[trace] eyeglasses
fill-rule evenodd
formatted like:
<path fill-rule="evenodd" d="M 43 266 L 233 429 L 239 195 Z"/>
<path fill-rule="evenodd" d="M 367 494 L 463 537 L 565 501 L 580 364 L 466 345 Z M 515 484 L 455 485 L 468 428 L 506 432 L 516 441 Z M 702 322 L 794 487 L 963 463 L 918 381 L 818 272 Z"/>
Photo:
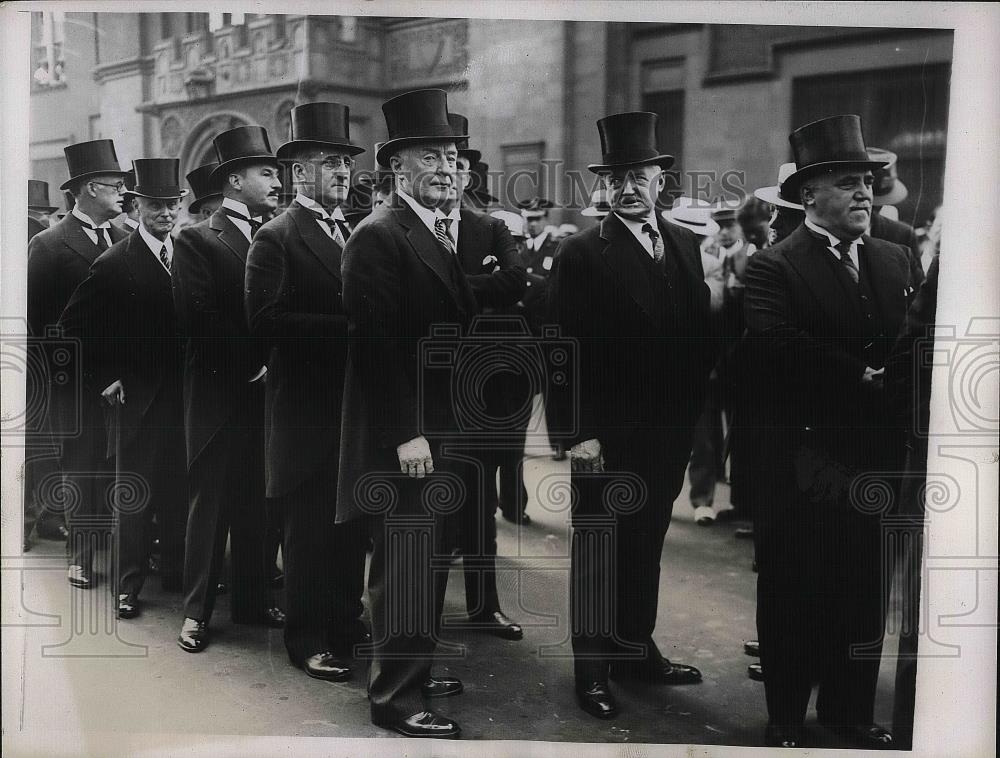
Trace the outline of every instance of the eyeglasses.
<path fill-rule="evenodd" d="M 342 167 L 351 168 L 354 166 L 355 162 L 352 157 L 344 156 L 345 157 L 332 156 L 324 159 L 321 165 L 325 168 L 332 170 L 338 170 Z"/>
<path fill-rule="evenodd" d="M 93 180 L 88 183 L 108 187 L 116 190 L 116 192 L 120 193 L 124 190 L 126 185 L 123 181 L 120 181 L 115 184 L 110 184 L 102 182 L 94 181 Z"/>

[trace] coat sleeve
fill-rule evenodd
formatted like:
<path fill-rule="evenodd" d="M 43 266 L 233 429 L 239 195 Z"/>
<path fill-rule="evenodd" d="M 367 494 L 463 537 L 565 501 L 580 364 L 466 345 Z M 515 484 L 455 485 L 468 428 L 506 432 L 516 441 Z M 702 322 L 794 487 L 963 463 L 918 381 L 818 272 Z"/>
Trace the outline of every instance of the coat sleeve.
<path fill-rule="evenodd" d="M 480 308 L 506 308 L 514 305 L 521 300 L 527 285 L 526 272 L 520 262 L 515 241 L 504 223 L 496 219 L 491 219 L 491 249 L 482 251 L 484 256 L 490 254 L 497 258 L 499 269 L 491 273 L 471 275 L 467 277 Z"/>
<path fill-rule="evenodd" d="M 199 339 L 239 337 L 243 330 L 222 312 L 217 295 L 217 284 L 214 280 L 213 268 L 197 231 L 185 228 L 175 241 L 171 276 L 176 315 L 182 332 L 186 336 Z"/>
<path fill-rule="evenodd" d="M 245 283 L 245 308 L 251 335 L 270 342 L 286 338 L 344 338 L 347 333 L 347 317 L 342 314 L 307 313 L 295 311 L 290 305 L 290 285 L 287 259 L 282 238 L 278 231 L 265 226 L 256 235 L 248 253 Z"/>
<path fill-rule="evenodd" d="M 82 380 L 85 391 L 100 392 L 116 380 L 120 379 L 124 382 L 126 378 L 125 356 L 128 340 L 115 339 L 115 314 L 118 310 L 115 300 L 116 267 L 102 256 L 94 262 L 87 277 L 80 283 L 70 298 L 58 322 L 65 336 L 79 341 Z"/>

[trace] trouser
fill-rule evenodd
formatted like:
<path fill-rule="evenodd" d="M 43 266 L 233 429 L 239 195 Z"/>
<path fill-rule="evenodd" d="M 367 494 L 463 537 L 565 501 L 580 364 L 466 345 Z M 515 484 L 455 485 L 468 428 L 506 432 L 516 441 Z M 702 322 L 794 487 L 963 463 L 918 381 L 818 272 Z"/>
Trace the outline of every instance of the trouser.
<path fill-rule="evenodd" d="M 99 397 L 97 401 L 81 400 L 78 435 L 64 439 L 60 464 L 64 489 L 63 503 L 65 516 L 70 535 L 67 545 L 68 564 L 82 566 L 88 573 L 92 568 L 98 540 L 94 539 L 94 520 L 103 516 L 110 518 L 110 507 L 115 471 L 114 461 L 107 458 L 107 433 Z"/>
<path fill-rule="evenodd" d="M 37 525 L 40 531 L 46 526 L 56 527 L 65 521 L 64 511 L 53 501 L 53 495 L 59 494 L 53 489 L 62 479 L 58 448 L 51 446 L 40 447 L 26 446 L 24 450 L 23 509 L 24 539 L 28 538 Z"/>
<path fill-rule="evenodd" d="M 712 506 L 717 482 L 724 474 L 724 465 L 722 461 L 723 441 L 721 409 L 715 380 L 710 380 L 705 406 L 694 429 L 688 475 L 690 483 L 690 500 L 693 507 Z"/>
<path fill-rule="evenodd" d="M 328 651 L 349 655 L 353 644 L 358 638 L 361 623 L 367 533 L 365 521 L 361 519 L 341 524 L 335 524 L 337 481 L 338 451 L 335 447 L 322 466 L 308 479 L 291 492 L 273 500 L 274 511 L 281 516 L 284 531 L 282 548 L 286 595 L 286 618 L 284 638 L 287 653 L 292 663 L 300 667 L 309 656 Z"/>
<path fill-rule="evenodd" d="M 250 393 L 189 466 L 189 507 L 185 540 L 184 584 L 186 617 L 210 622 L 229 536 L 231 552 L 231 617 L 234 622 L 252 622 L 261 620 L 268 603 L 265 544 L 266 538 L 263 456 L 264 446 L 262 400 L 260 390 Z"/>

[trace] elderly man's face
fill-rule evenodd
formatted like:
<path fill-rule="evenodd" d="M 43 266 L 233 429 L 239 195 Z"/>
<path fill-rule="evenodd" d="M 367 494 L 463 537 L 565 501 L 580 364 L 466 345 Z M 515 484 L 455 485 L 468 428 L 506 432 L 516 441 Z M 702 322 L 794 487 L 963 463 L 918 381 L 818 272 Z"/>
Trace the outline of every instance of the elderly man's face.
<path fill-rule="evenodd" d="M 333 207 L 339 205 L 345 201 L 349 193 L 351 173 L 354 162 L 350 155 L 329 152 L 321 149 L 317 149 L 296 155 L 292 170 L 293 179 L 298 189 L 324 207 Z"/>
<path fill-rule="evenodd" d="M 402 149 L 391 158 L 391 167 L 403 189 L 421 205 L 427 208 L 443 208 L 448 204 L 450 193 L 457 188 L 457 168 L 458 154 L 454 141 L 414 146 Z"/>
<path fill-rule="evenodd" d="M 180 198 L 163 199 L 139 197 L 138 202 L 140 222 L 151 235 L 162 240 L 166 238 L 176 223 L 181 206 Z"/>
<path fill-rule="evenodd" d="M 841 239 L 855 239 L 866 231 L 870 223 L 873 198 L 873 172 L 856 169 L 845 169 L 816 177 L 806 182 L 801 194 L 807 217 Z"/>
<path fill-rule="evenodd" d="M 645 219 L 651 215 L 662 184 L 662 170 L 659 165 L 647 164 L 627 168 L 617 169 L 605 177 L 605 183 L 609 193 L 611 209 L 624 218 L 635 219 Z"/>

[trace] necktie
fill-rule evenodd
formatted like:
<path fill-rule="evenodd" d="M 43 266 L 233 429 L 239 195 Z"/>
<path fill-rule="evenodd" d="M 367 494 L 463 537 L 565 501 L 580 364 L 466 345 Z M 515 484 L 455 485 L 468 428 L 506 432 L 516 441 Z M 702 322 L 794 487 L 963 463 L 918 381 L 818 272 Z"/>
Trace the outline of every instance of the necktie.
<path fill-rule="evenodd" d="M 168 272 L 171 270 L 171 261 L 168 255 L 167 245 L 163 244 L 159 253 L 159 258 L 161 262 Z"/>
<path fill-rule="evenodd" d="M 349 230 L 345 222 L 331 217 L 320 217 L 317 213 L 317 218 L 328 227 L 335 242 L 342 247 L 346 244 L 347 237 L 349 236 Z"/>
<path fill-rule="evenodd" d="M 453 256 L 456 252 L 455 244 L 450 234 L 450 227 L 453 219 L 449 218 L 439 218 L 435 220 L 435 233 L 439 242 L 445 250 L 447 252 Z"/>
<path fill-rule="evenodd" d="M 647 223 L 642 226 L 642 231 L 648 235 L 652 241 L 653 253 L 654 259 L 658 262 L 662 261 L 664 254 L 664 247 L 659 233 L 653 228 L 651 224 Z"/>
<path fill-rule="evenodd" d="M 97 246 L 100 252 L 104 252 L 109 248 L 110 244 L 108 237 L 108 232 L 107 228 L 99 228 L 87 224 L 83 224 L 84 227 L 94 232 L 97 242 Z"/>
<path fill-rule="evenodd" d="M 227 207 L 223 206 L 223 213 L 232 218 L 242 220 L 250 226 L 250 235 L 252 239 L 263 224 L 262 222 L 250 217 L 244 215 Z"/>
<path fill-rule="evenodd" d="M 835 246 L 840 254 L 840 261 L 844 268 L 855 284 L 859 284 L 859 272 L 849 253 L 852 245 L 851 241 L 842 240 Z"/>

